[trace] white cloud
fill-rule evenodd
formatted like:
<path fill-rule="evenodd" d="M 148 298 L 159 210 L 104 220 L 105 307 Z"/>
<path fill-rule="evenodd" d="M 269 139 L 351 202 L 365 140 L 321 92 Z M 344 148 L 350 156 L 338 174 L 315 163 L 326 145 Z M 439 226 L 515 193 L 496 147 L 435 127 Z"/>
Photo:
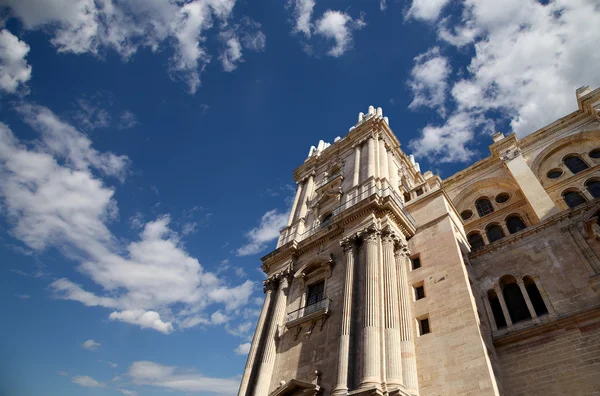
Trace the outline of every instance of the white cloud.
<path fill-rule="evenodd" d="M 118 389 L 121 393 L 127 396 L 136 396 L 137 394 L 137 392 L 131 390 L 123 389 Z"/>
<path fill-rule="evenodd" d="M 125 129 L 129 129 L 139 124 L 139 122 L 136 117 L 132 112 L 126 110 L 121 113 L 121 114 L 119 118 L 118 128 L 122 130 Z"/>
<path fill-rule="evenodd" d="M 166 334 L 168 334 L 173 331 L 173 325 L 169 322 L 163 322 L 160 318 L 159 313 L 152 311 L 145 311 L 140 309 L 138 310 L 130 310 L 119 312 L 114 312 L 109 315 L 109 319 L 114 320 L 119 320 L 127 323 L 139 325 L 142 328 L 150 328 Z"/>
<path fill-rule="evenodd" d="M 237 67 L 237 63 L 242 61 L 242 47 L 240 42 L 234 32 L 230 31 L 222 32 L 220 36 L 226 47 L 221 53 L 219 58 L 225 71 L 231 72 Z"/>
<path fill-rule="evenodd" d="M 447 84 L 447 80 L 451 70 L 448 59 L 440 55 L 440 51 L 438 47 L 434 47 L 426 52 L 415 57 L 415 64 L 411 72 L 411 76 L 408 83 L 413 93 L 413 100 L 408 107 L 411 109 L 416 109 L 422 106 L 438 109 L 441 115 L 445 115 L 445 109 L 444 105 L 446 97 Z"/>
<path fill-rule="evenodd" d="M 72 382 L 80 385 L 84 387 L 93 388 L 105 388 L 106 386 L 104 383 L 100 382 L 89 376 L 75 376 L 72 378 Z"/>
<path fill-rule="evenodd" d="M 205 46 L 208 30 L 214 26 L 214 19 L 226 25 L 232 15 L 235 0 L 194 0 L 187 2 L 132 0 L 128 2 L 120 2 L 113 0 L 50 0 L 40 3 L 35 0 L 8 0 L 4 2 L 10 9 L 10 14 L 22 21 L 27 30 L 43 30 L 51 36 L 51 42 L 59 52 L 66 52 L 78 54 L 89 53 L 100 57 L 107 51 L 115 51 L 126 61 L 142 47 L 147 47 L 154 51 L 159 51 L 168 46 L 173 46 L 174 50 L 169 63 L 169 72 L 172 78 L 184 81 L 191 93 L 195 93 L 200 84 L 200 74 L 211 59 Z"/>
<path fill-rule="evenodd" d="M 268 243 L 278 238 L 281 229 L 287 225 L 288 213 L 280 213 L 275 209 L 265 213 L 261 218 L 259 226 L 254 228 L 245 234 L 250 241 L 249 243 L 237 249 L 237 256 L 246 256 L 256 254 L 266 249 Z"/>
<path fill-rule="evenodd" d="M 231 319 L 221 311 L 215 311 L 211 316 L 211 323 L 216 324 L 222 324 L 227 323 Z"/>
<path fill-rule="evenodd" d="M 183 225 L 181 232 L 182 235 L 185 236 L 195 233 L 197 231 L 198 223 L 196 222 L 188 222 Z"/>
<path fill-rule="evenodd" d="M 83 348 L 88 350 L 93 351 L 97 349 L 102 345 L 92 339 L 87 339 L 82 345 Z"/>
<path fill-rule="evenodd" d="M 142 385 L 146 385 L 185 392 L 199 392 L 214 393 L 224 395 L 235 395 L 239 387 L 239 379 L 235 378 L 220 378 L 208 377 L 198 373 L 179 373 L 176 366 L 166 366 L 150 361 L 136 361 L 130 367 L 128 372 L 135 384 Z"/>
<path fill-rule="evenodd" d="M 420 154 L 445 161 L 464 161 L 472 158 L 472 149 L 468 148 L 478 134 L 487 134 L 495 129 L 495 123 L 509 120 L 512 131 L 521 137 L 531 133 L 576 109 L 574 90 L 583 85 L 600 86 L 600 69 L 594 66 L 600 63 L 600 52 L 590 50 L 600 42 L 600 8 L 595 0 L 557 0 L 545 3 L 534 0 L 513 0 L 500 2 L 489 0 L 464 0 L 462 17 L 457 21 L 452 18 L 443 18 L 438 30 L 439 37 L 453 45 L 466 48 L 462 52 L 473 54 L 468 68 L 456 71 L 464 77 L 450 86 L 451 98 L 446 98 L 446 107 L 452 104 L 456 110 L 440 125 L 427 125 L 421 138 L 411 143 Z M 437 140 L 441 147 L 430 144 Z M 453 125 L 459 128 L 453 132 Z"/>
<path fill-rule="evenodd" d="M 413 0 L 407 16 L 419 19 L 433 22 L 433 21 L 437 20 L 441 12 L 446 5 L 450 0 Z"/>
<path fill-rule="evenodd" d="M 352 45 L 352 30 L 361 29 L 366 25 L 361 15 L 361 18 L 354 20 L 347 14 L 339 11 L 327 10 L 323 15 L 316 23 L 315 33 L 335 41 L 335 45 L 328 52 L 329 56 L 338 57 L 344 54 Z"/>
<path fill-rule="evenodd" d="M 303 33 L 307 38 L 311 38 L 312 25 L 311 20 L 313 11 L 315 4 L 315 0 L 288 0 L 288 6 L 293 6 L 293 15 L 295 20 L 295 24 L 293 30 L 294 33 Z"/>
<path fill-rule="evenodd" d="M 122 242 L 107 227 L 118 215 L 117 205 L 113 198 L 114 189 L 106 185 L 101 175 L 124 175 L 129 161 L 125 156 L 99 152 L 92 147 L 89 138 L 62 121 L 46 108 L 24 104 L 18 109 L 25 119 L 40 135 L 40 139 L 25 145 L 17 139 L 6 125 L 0 123 L 0 195 L 2 214 L 8 218 L 11 234 L 37 252 L 56 247 L 77 263 L 77 270 L 93 282 L 89 291 L 67 278 L 59 278 L 50 285 L 57 298 L 79 301 L 88 306 L 100 306 L 112 309 L 110 318 L 167 333 L 179 326 L 183 328 L 205 323 L 199 320 L 211 306 L 221 305 L 224 313 L 229 314 L 247 304 L 254 290 L 253 282 L 247 281 L 238 285 L 229 285 L 215 273 L 205 271 L 196 258 L 190 256 L 180 243 L 180 236 L 169 227 L 170 216 L 163 216 L 144 224 L 142 218 L 138 219 L 141 227 L 138 240 Z"/>
<path fill-rule="evenodd" d="M 97 103 L 92 102 L 98 102 L 101 95 L 94 95 L 91 99 L 85 97 L 81 97 L 76 100 L 76 105 L 77 109 L 75 112 L 73 117 L 78 124 L 85 130 L 90 131 L 99 128 L 106 128 L 110 125 L 111 117 L 108 111 Z"/>
<path fill-rule="evenodd" d="M 241 344 L 233 351 L 238 355 L 247 355 L 250 349 L 251 344 L 249 343 L 243 343 L 245 344 Z"/>
<path fill-rule="evenodd" d="M 28 65 L 25 58 L 30 50 L 29 45 L 23 41 L 20 40 L 9 31 L 3 28 L 0 32 L 0 89 L 8 93 L 15 93 L 20 86 L 30 80 L 32 72 L 32 67 Z"/>

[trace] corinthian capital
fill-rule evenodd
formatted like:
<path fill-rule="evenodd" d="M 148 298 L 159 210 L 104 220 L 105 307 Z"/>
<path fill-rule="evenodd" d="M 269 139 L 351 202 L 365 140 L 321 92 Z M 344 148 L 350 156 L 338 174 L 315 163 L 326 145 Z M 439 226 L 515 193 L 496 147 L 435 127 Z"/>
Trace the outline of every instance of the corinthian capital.
<path fill-rule="evenodd" d="M 394 247 L 395 249 L 395 253 L 396 257 L 410 257 L 410 249 L 409 251 L 408 245 L 405 240 L 401 239 L 398 239 L 395 243 Z"/>
<path fill-rule="evenodd" d="M 339 243 L 345 253 L 346 253 L 352 250 L 352 249 L 355 245 L 356 241 L 356 237 L 355 235 L 351 235 L 342 239 Z"/>
<path fill-rule="evenodd" d="M 399 237 L 393 229 L 388 225 L 387 225 L 382 229 L 381 233 L 382 237 L 382 242 L 386 244 L 395 244 L 400 241 Z"/>
<path fill-rule="evenodd" d="M 367 226 L 364 230 L 360 232 L 360 238 L 367 243 L 372 243 L 377 242 L 378 238 L 381 233 L 377 227 L 373 224 Z"/>

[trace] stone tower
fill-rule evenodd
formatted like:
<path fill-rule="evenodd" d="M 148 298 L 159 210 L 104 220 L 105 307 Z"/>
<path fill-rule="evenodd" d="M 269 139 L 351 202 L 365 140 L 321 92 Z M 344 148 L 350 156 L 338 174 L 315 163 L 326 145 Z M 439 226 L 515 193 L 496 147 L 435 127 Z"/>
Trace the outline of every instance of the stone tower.
<path fill-rule="evenodd" d="M 298 187 L 287 226 L 282 230 L 276 250 L 262 258 L 262 267 L 268 276 L 264 283 L 265 299 L 249 354 L 238 396 L 251 396 L 316 394 L 333 395 L 405 395 L 446 394 L 499 395 L 498 389 L 485 339 L 480 330 L 478 312 L 464 261 L 469 249 L 461 218 L 442 186 L 441 179 L 430 172 L 421 173 L 418 162 L 403 152 L 382 111 L 371 106 L 366 114 L 360 113 L 356 124 L 344 138 L 337 138 L 332 145 L 320 141 L 318 147 L 311 147 L 308 158 L 294 173 Z M 426 270 L 427 280 L 413 276 L 424 260 L 435 265 Z M 414 203 L 408 211 L 404 202 L 412 199 Z M 422 392 L 438 387 L 438 393 Z M 423 305 L 426 295 L 431 303 Z M 414 352 L 418 343 L 419 355 Z"/>

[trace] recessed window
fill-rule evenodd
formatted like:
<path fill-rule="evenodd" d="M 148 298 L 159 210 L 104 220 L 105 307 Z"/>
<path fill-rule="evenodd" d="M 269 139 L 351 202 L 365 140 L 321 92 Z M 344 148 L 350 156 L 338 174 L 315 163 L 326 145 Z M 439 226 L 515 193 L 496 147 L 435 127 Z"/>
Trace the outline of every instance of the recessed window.
<path fill-rule="evenodd" d="M 520 216 L 516 215 L 511 215 L 513 216 L 508 217 L 506 221 L 506 224 L 508 229 L 511 234 L 518 232 L 526 228 L 526 226 Z"/>
<path fill-rule="evenodd" d="M 550 179 L 556 179 L 563 175 L 563 171 L 560 169 L 556 168 L 551 170 L 547 173 L 547 177 Z"/>
<path fill-rule="evenodd" d="M 423 188 L 420 188 L 416 190 L 416 195 L 418 196 L 422 195 L 424 191 L 423 192 Z"/>
<path fill-rule="evenodd" d="M 509 201 L 510 197 L 511 196 L 507 193 L 502 193 L 498 195 L 497 195 L 495 199 L 497 203 L 504 203 L 508 201 Z"/>
<path fill-rule="evenodd" d="M 411 197 L 409 193 L 405 193 L 403 194 L 404 198 L 404 201 L 407 202 L 411 200 Z"/>
<path fill-rule="evenodd" d="M 471 250 L 474 252 L 483 249 L 485 245 L 483 240 L 480 234 L 476 232 L 475 232 L 468 235 L 468 241 L 471 246 Z"/>
<path fill-rule="evenodd" d="M 592 196 L 594 198 L 599 198 L 600 196 L 600 181 L 598 180 L 594 179 L 592 180 L 588 180 L 585 184 L 586 187 L 589 192 Z"/>
<path fill-rule="evenodd" d="M 503 238 L 505 236 L 503 231 L 501 227 L 497 225 L 490 225 L 486 230 L 489 242 L 492 243 Z"/>
<path fill-rule="evenodd" d="M 415 298 L 415 300 L 419 300 L 425 298 L 425 295 L 424 286 L 421 282 L 421 284 L 417 285 L 414 286 Z"/>
<path fill-rule="evenodd" d="M 599 159 L 600 157 L 600 148 L 599 148 L 592 150 L 589 154 L 590 158 L 597 159 Z"/>
<path fill-rule="evenodd" d="M 420 268 L 421 266 L 420 258 L 418 257 L 413 257 L 415 258 L 411 258 L 412 270 L 414 270 Z"/>
<path fill-rule="evenodd" d="M 569 208 L 573 208 L 582 204 L 586 203 L 586 199 L 583 196 L 579 191 L 569 191 L 564 193 L 563 194 L 563 198 L 565 202 Z"/>
<path fill-rule="evenodd" d="M 479 198 L 475 203 L 476 208 L 478 213 L 480 217 L 482 217 L 494 211 L 494 209 L 489 199 L 485 198 Z"/>
<path fill-rule="evenodd" d="M 589 168 L 589 166 L 578 156 L 580 155 L 572 154 L 566 157 L 565 157 L 563 161 L 564 163 L 571 172 L 571 173 L 576 174 Z"/>
<path fill-rule="evenodd" d="M 467 220 L 471 218 L 473 216 L 473 212 L 470 210 L 466 210 L 461 213 L 461 217 L 463 220 Z"/>
<path fill-rule="evenodd" d="M 432 331 L 430 329 L 429 318 L 427 317 L 419 319 L 418 318 L 419 326 L 419 334 L 422 335 L 428 334 Z"/>

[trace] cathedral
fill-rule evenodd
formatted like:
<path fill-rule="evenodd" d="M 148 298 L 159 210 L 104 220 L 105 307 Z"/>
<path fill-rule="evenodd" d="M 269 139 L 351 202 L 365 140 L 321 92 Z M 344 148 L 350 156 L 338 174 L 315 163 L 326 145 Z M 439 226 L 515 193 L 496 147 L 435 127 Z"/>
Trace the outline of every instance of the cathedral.
<path fill-rule="evenodd" d="M 276 249 L 261 259 L 267 278 L 264 283 L 265 297 L 237 396 L 329 395 L 510 396 L 533 395 L 600 396 L 600 89 L 593 90 L 586 86 L 576 90 L 577 110 L 522 138 L 497 133 L 492 136 L 489 156 L 444 180 L 429 171 L 422 171 L 413 156 L 405 154 L 381 108 L 370 107 L 344 137 L 311 148 L 307 159 L 294 172 L 297 190 L 287 225 L 281 232 Z"/>

